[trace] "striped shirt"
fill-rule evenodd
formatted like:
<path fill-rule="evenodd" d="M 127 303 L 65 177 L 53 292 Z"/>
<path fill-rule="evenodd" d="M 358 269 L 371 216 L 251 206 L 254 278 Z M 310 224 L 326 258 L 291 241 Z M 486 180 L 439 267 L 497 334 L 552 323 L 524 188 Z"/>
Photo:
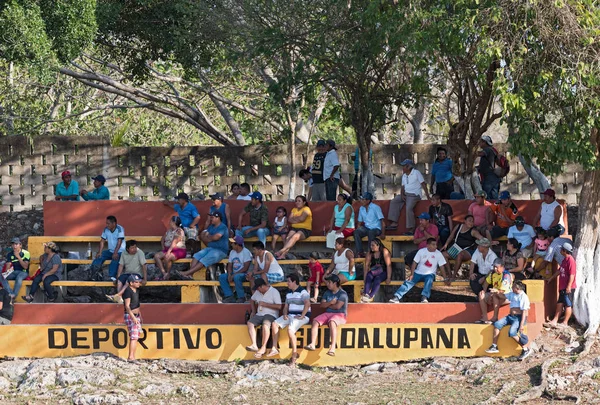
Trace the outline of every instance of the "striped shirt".
<path fill-rule="evenodd" d="M 303 313 L 305 302 L 310 300 L 310 296 L 307 290 L 299 286 L 296 290 L 292 291 L 291 290 L 287 293 L 285 302 L 288 307 L 288 314 L 294 315 Z M 309 311 L 305 316 L 310 317 L 310 306 Z"/>

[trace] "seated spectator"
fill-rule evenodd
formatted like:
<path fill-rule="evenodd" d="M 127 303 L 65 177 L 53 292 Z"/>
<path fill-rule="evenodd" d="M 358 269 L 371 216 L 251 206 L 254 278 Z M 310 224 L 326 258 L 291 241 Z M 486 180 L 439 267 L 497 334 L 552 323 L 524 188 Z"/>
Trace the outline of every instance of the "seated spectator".
<path fill-rule="evenodd" d="M 551 267 L 551 263 L 555 260 L 558 265 L 561 265 L 564 259 L 564 255 L 562 253 L 562 246 L 566 243 L 573 243 L 569 238 L 559 237 L 558 231 L 555 227 L 547 231 L 547 239 L 550 243 L 543 260 L 536 261 L 534 269 L 537 273 L 542 273 L 542 271 L 548 269 L 548 267 Z M 549 270 L 551 275 L 551 268 L 550 270 Z"/>
<path fill-rule="evenodd" d="M 314 287 L 313 297 L 310 299 L 311 303 L 316 303 L 318 298 L 319 291 L 319 287 L 321 283 L 324 279 L 324 270 L 322 264 L 318 261 L 319 256 L 317 252 L 312 252 L 309 257 L 309 261 L 308 265 L 309 271 L 309 278 L 307 282 L 307 289 L 310 295 L 311 288 Z"/>
<path fill-rule="evenodd" d="M 271 326 L 274 321 L 279 317 L 279 312 L 282 303 L 279 292 L 261 278 L 256 280 L 253 288 L 255 291 L 250 300 L 251 311 L 250 318 L 247 322 L 248 331 L 251 343 L 245 350 L 257 353 L 253 356 L 258 359 L 262 358 L 266 351 L 266 346 L 270 336 Z M 257 345 L 256 338 L 256 327 L 262 326 L 262 343 L 260 349 Z"/>
<path fill-rule="evenodd" d="M 419 250 L 411 266 L 411 270 L 412 274 L 395 293 L 393 298 L 388 302 L 393 303 L 400 303 L 404 295 L 414 287 L 419 282 L 424 282 L 424 286 L 421 297 L 421 303 L 427 303 L 430 297 L 432 287 L 436 277 L 437 270 L 441 268 L 445 279 L 448 280 L 447 274 L 445 269 L 446 259 L 437 248 L 437 240 L 434 238 L 429 238 L 426 242 L 426 247 Z"/>
<path fill-rule="evenodd" d="M 530 225 L 526 224 L 524 218 L 521 216 L 517 216 L 515 219 L 515 224 L 509 228 L 508 234 L 508 238 L 515 238 L 521 245 L 521 250 L 523 255 L 526 259 L 532 257 L 534 249 L 534 239 L 536 235 L 534 228 Z"/>
<path fill-rule="evenodd" d="M 254 255 L 253 270 L 249 272 L 246 277 L 250 283 L 251 288 L 255 282 L 255 279 L 261 278 L 270 284 L 284 281 L 284 274 L 283 270 L 272 253 L 265 250 L 265 246 L 260 242 L 254 242 L 252 246 Z"/>
<path fill-rule="evenodd" d="M 431 196 L 431 204 L 428 211 L 431 218 L 432 223 L 438 227 L 439 243 L 443 246 L 447 240 L 453 227 L 453 222 L 452 218 L 453 212 L 452 207 L 448 204 L 441 201 L 440 195 L 436 193 Z"/>
<path fill-rule="evenodd" d="M 19 238 L 16 237 L 12 239 L 11 244 L 12 250 L 7 253 L 7 266 L 11 266 L 13 270 L 8 276 L 4 277 L 0 274 L 0 280 L 3 288 L 11 297 L 13 301 L 21 289 L 22 283 L 29 275 L 28 271 L 30 263 L 30 253 L 26 250 L 22 248 L 22 244 Z M 7 281 L 10 280 L 15 280 L 14 289 L 11 289 Z"/>
<path fill-rule="evenodd" d="M 388 286 L 391 282 L 392 271 L 391 260 L 391 256 L 390 252 L 383 244 L 380 240 L 376 238 L 371 243 L 370 249 L 366 257 L 364 267 L 366 271 L 364 278 L 364 290 L 360 301 L 367 303 L 372 302 L 380 287 L 381 283 L 385 281 Z"/>
<path fill-rule="evenodd" d="M 480 320 L 475 323 L 481 324 L 490 324 L 497 321 L 500 306 L 508 304 L 505 294 L 509 293 L 512 289 L 512 285 L 514 279 L 511 273 L 506 269 L 502 260 L 498 258 L 493 262 L 493 271 L 489 273 L 482 285 L 482 289 L 479 293 L 478 297 L 480 305 L 482 316 Z M 488 306 L 493 304 L 494 313 L 492 319 L 488 321 Z"/>
<path fill-rule="evenodd" d="M 44 292 L 49 302 L 54 302 L 58 296 L 58 292 L 52 287 L 52 283 L 61 279 L 62 271 L 63 269 L 58 247 L 54 242 L 44 243 L 44 253 L 40 257 L 40 266 L 39 273 L 33 279 L 29 294 L 21 297 L 27 302 L 30 303 L 34 301 L 35 294 L 41 282 L 44 286 Z"/>
<path fill-rule="evenodd" d="M 111 260 L 109 267 L 109 276 L 111 281 L 116 282 L 116 278 L 121 254 L 125 251 L 125 235 L 124 228 L 120 225 L 118 225 L 116 217 L 111 215 L 106 218 L 106 226 L 102 233 L 98 252 L 91 265 L 92 273 L 98 281 L 102 281 L 103 277 L 101 270 L 104 261 Z M 104 250 L 105 242 L 108 246 L 108 249 Z"/>
<path fill-rule="evenodd" d="M 249 184 L 247 183 L 242 183 L 240 186 L 240 191 L 237 197 L 237 200 L 243 200 L 250 201 L 251 199 L 251 188 Z"/>
<path fill-rule="evenodd" d="M 79 201 L 79 186 L 77 181 L 72 180 L 71 172 L 67 170 L 62 172 L 61 176 L 62 178 L 62 182 L 58 183 L 56 187 L 55 196 L 55 201 Z"/>
<path fill-rule="evenodd" d="M 437 226 L 431 223 L 429 213 L 424 212 L 419 215 L 419 224 L 414 233 L 413 243 L 417 245 L 417 249 L 410 252 L 405 256 L 405 263 L 407 266 L 411 266 L 412 262 L 418 251 L 426 247 L 427 247 L 427 240 L 431 238 L 438 240 L 438 230 Z"/>
<path fill-rule="evenodd" d="M 490 232 L 493 222 L 493 217 L 491 209 L 491 203 L 486 200 L 486 195 L 485 191 L 481 191 L 475 195 L 475 201 L 468 207 L 468 214 L 473 215 L 474 219 L 474 225 L 479 232 L 491 241 L 492 240 Z"/>
<path fill-rule="evenodd" d="M 391 223 L 386 229 L 393 230 L 397 229 L 398 221 L 402 207 L 406 204 L 406 226 L 407 230 L 404 235 L 412 235 L 415 227 L 415 220 L 414 209 L 416 205 L 421 199 L 421 190 L 425 191 L 428 201 L 430 198 L 429 191 L 422 175 L 417 169 L 413 168 L 414 164 L 411 159 L 406 159 L 401 163 L 403 172 L 402 178 L 401 193 L 390 201 L 390 205 L 388 213 L 388 219 Z"/>
<path fill-rule="evenodd" d="M 272 327 L 273 344 L 270 352 L 266 357 L 273 357 L 279 355 L 278 345 L 279 329 L 288 327 L 288 337 L 292 347 L 292 354 L 290 364 L 295 365 L 298 357 L 296 332 L 304 325 L 308 324 L 311 313 L 311 307 L 310 296 L 307 290 L 301 287 L 299 277 L 294 273 L 287 276 L 287 282 L 289 291 L 286 295 L 285 303 L 283 308 L 282 315 L 273 322 Z"/>
<path fill-rule="evenodd" d="M 490 208 L 495 217 L 495 224 L 491 229 L 490 233 L 492 238 L 497 239 L 503 236 L 507 236 L 510 227 L 514 225 L 518 212 L 516 205 L 514 204 L 508 191 L 502 191 L 500 194 L 500 201 L 493 204 Z"/>
<path fill-rule="evenodd" d="M 189 270 L 184 272 L 179 272 L 184 279 L 191 280 L 194 273 L 204 268 L 206 268 L 221 261 L 227 256 L 229 248 L 228 234 L 229 232 L 227 228 L 222 222 L 221 212 L 216 211 L 211 216 L 211 225 L 200 234 L 200 240 L 207 246 L 193 255 L 193 259 Z"/>
<path fill-rule="evenodd" d="M 231 194 L 225 199 L 233 199 L 233 200 L 237 199 L 240 193 L 240 185 L 237 183 L 233 183 L 231 186 L 230 191 L 231 189 Z"/>
<path fill-rule="evenodd" d="M 226 203 L 222 201 L 224 197 L 222 193 L 218 192 L 210 196 L 212 204 L 209 210 L 209 214 L 216 212 L 220 212 L 223 219 L 222 223 L 223 222 L 228 228 L 233 225 L 231 219 L 231 213 L 230 206 Z M 204 228 L 206 229 L 210 224 L 210 218 L 207 218 Z"/>
<path fill-rule="evenodd" d="M 493 343 L 490 348 L 486 350 L 486 353 L 494 354 L 499 352 L 497 344 L 500 330 L 506 326 L 510 325 L 508 336 L 512 338 L 523 348 L 518 360 L 523 360 L 531 354 L 531 349 L 528 348 L 528 338 L 524 333 L 523 329 L 527 322 L 528 314 L 530 307 L 530 302 L 528 297 L 525 293 L 525 285 L 520 281 L 516 281 L 512 287 L 512 291 L 505 295 L 510 304 L 510 314 L 494 323 L 493 339 Z"/>
<path fill-rule="evenodd" d="M 137 247 L 137 240 L 128 240 L 126 243 L 126 248 L 120 257 L 117 278 L 118 282 L 117 287 L 117 294 L 110 296 L 109 300 L 121 302 L 123 300 L 119 297 L 124 293 L 128 281 L 131 275 L 136 275 L 140 277 L 142 281 L 142 285 L 146 286 L 147 280 L 147 267 L 145 255 L 143 251 Z"/>
<path fill-rule="evenodd" d="M 176 196 L 177 204 L 174 205 L 174 209 L 180 218 L 186 239 L 191 241 L 195 245 L 198 238 L 198 227 L 201 217 L 197 209 L 193 204 L 189 202 L 189 198 L 188 194 L 182 192 Z M 193 246 L 195 249 L 197 246 Z"/>
<path fill-rule="evenodd" d="M 185 234 L 182 225 L 181 218 L 178 216 L 172 216 L 169 222 L 169 227 L 161 239 L 162 250 L 154 255 L 155 263 L 158 268 L 161 272 L 162 276 L 158 277 L 157 281 L 168 280 L 170 276 L 172 265 L 177 260 L 186 258 L 187 252 L 185 242 Z"/>
<path fill-rule="evenodd" d="M 570 242 L 565 242 L 560 249 L 561 254 L 564 258 L 560 264 L 559 268 L 547 282 L 549 282 L 558 277 L 559 279 L 559 296 L 555 314 L 549 324 L 554 327 L 558 325 L 568 328 L 568 322 L 572 314 L 572 306 L 573 306 L 575 290 L 577 286 L 576 279 L 576 263 L 572 254 L 573 248 Z M 562 314 L 564 308 L 564 317 L 562 323 L 557 323 Z"/>
<path fill-rule="evenodd" d="M 346 292 L 340 288 L 340 280 L 338 276 L 333 273 L 326 281 L 326 285 L 328 289 L 323 295 L 321 303 L 321 308 L 325 308 L 325 312 L 314 318 L 312 324 L 310 341 L 308 345 L 304 347 L 307 350 L 312 351 L 316 350 L 315 346 L 319 331 L 319 327 L 327 324 L 330 329 L 331 343 L 327 355 L 331 356 L 335 356 L 337 341 L 338 327 L 346 323 L 347 314 L 348 296 Z"/>
<path fill-rule="evenodd" d="M 236 236 L 240 236 L 245 238 L 257 236 L 260 242 L 262 242 L 266 247 L 266 238 L 270 235 L 270 231 L 268 227 L 268 208 L 263 202 L 263 195 L 259 192 L 255 192 L 251 194 L 250 203 L 240 213 L 238 219 L 238 227 L 235 232 Z M 249 215 L 249 225 L 241 227 L 242 221 L 244 216 Z"/>
<path fill-rule="evenodd" d="M 476 249 L 476 242 L 481 239 L 483 239 L 483 237 L 474 226 L 474 219 L 472 215 L 466 215 L 464 224 L 457 224 L 452 231 L 448 239 L 441 250 L 446 260 L 456 259 L 456 261 L 453 272 L 451 274 L 451 279 L 456 279 L 459 271 L 463 262 L 470 261 Z"/>
<path fill-rule="evenodd" d="M 537 228 L 537 234 L 534 243 L 535 252 L 533 256 L 532 263 L 532 267 L 535 273 L 535 269 L 538 268 L 540 271 L 536 273 L 536 278 L 540 277 L 544 279 L 549 279 L 552 275 L 552 270 L 550 265 L 544 265 L 549 262 L 545 262 L 545 258 L 550 245 L 551 241 L 548 237 L 547 231 L 541 228 Z M 542 265 L 541 269 L 537 266 Z M 554 229 L 552 232 L 556 233 Z"/>
<path fill-rule="evenodd" d="M 13 318 L 14 309 L 13 302 L 13 298 L 4 288 L 0 288 L 0 326 L 5 325 L 10 325 Z"/>
<path fill-rule="evenodd" d="M 469 269 L 469 274 L 470 284 L 473 292 L 478 295 L 483 288 L 482 286 L 486 278 L 491 272 L 493 268 L 493 264 L 498 257 L 491 249 L 491 242 L 486 238 L 477 240 L 476 242 L 478 246 L 476 251 L 472 254 L 471 263 Z M 478 273 L 473 273 L 476 265 Z"/>
<path fill-rule="evenodd" d="M 542 203 L 538 212 L 533 222 L 533 226 L 538 226 L 547 231 L 551 229 L 555 229 L 560 237 L 565 231 L 563 215 L 563 209 L 555 197 L 555 191 L 551 189 L 547 189 L 542 195 Z"/>
<path fill-rule="evenodd" d="M 431 175 L 431 188 L 433 193 L 434 183 L 436 187 L 436 192 L 440 197 L 442 199 L 450 199 L 451 194 L 454 190 L 453 181 L 454 183 L 454 178 L 452 170 L 453 164 L 452 159 L 447 157 L 447 150 L 442 147 L 437 147 L 437 157 L 433 164 Z"/>
<path fill-rule="evenodd" d="M 277 240 L 281 237 L 282 241 L 285 241 L 289 228 L 287 220 L 287 211 L 285 207 L 279 206 L 276 210 L 276 215 L 272 226 L 273 228 L 272 245 L 271 243 L 272 251 L 276 251 Z"/>
<path fill-rule="evenodd" d="M 361 197 L 360 202 L 361 206 L 359 210 L 358 222 L 358 226 L 354 232 L 355 245 L 356 249 L 356 253 L 358 257 L 364 257 L 364 253 L 362 243 L 362 238 L 366 236 L 368 237 L 368 246 L 370 247 L 373 240 L 378 237 L 382 240 L 385 239 L 385 230 L 384 217 L 381 208 L 373 202 L 373 195 L 366 191 Z"/>
<path fill-rule="evenodd" d="M 328 232 L 335 231 L 339 233 L 342 233 L 344 238 L 352 236 L 355 230 L 355 214 L 352 205 L 352 197 L 345 194 L 339 194 L 337 198 L 337 203 L 334 207 Z"/>
<path fill-rule="evenodd" d="M 244 239 L 240 236 L 235 236 L 229 256 L 226 271 L 219 276 L 219 281 L 223 294 L 223 303 L 231 303 L 235 302 L 235 297 L 230 285 L 232 282 L 235 286 L 237 298 L 237 303 L 244 303 L 246 299 L 243 283 L 246 279 L 246 276 L 252 261 L 252 255 L 250 251 L 244 247 Z"/>
<path fill-rule="evenodd" d="M 288 220 L 291 228 L 287 235 L 284 247 L 276 253 L 276 258 L 282 259 L 297 242 L 305 239 L 311 236 L 312 232 L 312 212 L 308 205 L 307 200 L 304 196 L 298 195 L 295 199 L 295 206 L 292 210 Z"/>
<path fill-rule="evenodd" d="M 105 177 L 102 175 L 97 175 L 96 177 L 92 178 L 93 182 L 94 189 L 90 192 L 84 189 L 80 192 L 81 196 L 85 201 L 104 200 L 110 200 L 110 193 L 108 188 L 104 185 L 106 181 Z"/>
<path fill-rule="evenodd" d="M 344 238 L 337 238 L 335 242 L 335 250 L 330 264 L 325 274 L 325 279 L 331 275 L 336 275 L 340 278 L 340 283 L 343 284 L 349 281 L 352 281 L 356 279 L 356 275 L 354 263 L 354 254 L 351 249 L 346 248 L 346 242 Z"/>
<path fill-rule="evenodd" d="M 510 272 L 513 276 L 515 280 L 523 280 L 527 278 L 525 273 L 525 269 L 527 262 L 523 254 L 520 249 L 520 243 L 514 238 L 509 238 L 507 242 L 507 250 L 503 253 L 502 258 L 503 263 L 506 270 Z"/>

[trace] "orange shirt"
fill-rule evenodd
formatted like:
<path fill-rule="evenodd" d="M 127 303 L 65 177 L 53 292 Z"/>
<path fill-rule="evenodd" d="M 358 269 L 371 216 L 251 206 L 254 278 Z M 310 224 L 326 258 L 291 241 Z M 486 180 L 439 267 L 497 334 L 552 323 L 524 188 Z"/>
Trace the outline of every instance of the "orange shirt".
<path fill-rule="evenodd" d="M 511 202 L 510 206 L 507 207 L 501 203 L 495 204 L 490 207 L 492 211 L 496 214 L 496 225 L 504 228 L 508 228 L 514 225 L 514 221 L 518 215 L 518 211 L 515 205 Z M 513 221 L 513 223 L 508 222 L 508 220 Z"/>

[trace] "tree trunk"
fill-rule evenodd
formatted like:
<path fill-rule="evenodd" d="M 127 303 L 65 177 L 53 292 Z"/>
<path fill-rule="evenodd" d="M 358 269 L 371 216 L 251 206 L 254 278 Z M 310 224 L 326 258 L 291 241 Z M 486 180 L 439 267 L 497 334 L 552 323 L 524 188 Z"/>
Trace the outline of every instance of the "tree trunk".
<path fill-rule="evenodd" d="M 417 107 L 414 114 L 410 120 L 411 125 L 413 129 L 413 144 L 424 144 L 425 142 L 424 131 L 423 133 L 422 127 L 425 120 L 427 104 L 422 100 Z"/>
<path fill-rule="evenodd" d="M 540 194 L 550 187 L 550 182 L 548 178 L 541 171 L 535 163 L 529 162 L 519 153 L 519 159 L 523 167 L 531 179 L 536 185 Z"/>

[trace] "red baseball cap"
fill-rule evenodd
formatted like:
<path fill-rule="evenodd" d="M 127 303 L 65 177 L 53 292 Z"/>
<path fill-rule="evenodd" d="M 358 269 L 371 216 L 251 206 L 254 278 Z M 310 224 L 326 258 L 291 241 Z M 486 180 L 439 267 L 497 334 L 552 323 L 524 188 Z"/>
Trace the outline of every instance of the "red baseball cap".
<path fill-rule="evenodd" d="M 67 170 L 65 172 L 64 170 L 61 174 L 62 179 L 63 178 L 67 176 L 71 176 L 71 172 Z"/>
<path fill-rule="evenodd" d="M 546 195 L 547 195 L 551 197 L 555 197 L 555 191 L 552 189 L 547 189 L 541 194 Z"/>

